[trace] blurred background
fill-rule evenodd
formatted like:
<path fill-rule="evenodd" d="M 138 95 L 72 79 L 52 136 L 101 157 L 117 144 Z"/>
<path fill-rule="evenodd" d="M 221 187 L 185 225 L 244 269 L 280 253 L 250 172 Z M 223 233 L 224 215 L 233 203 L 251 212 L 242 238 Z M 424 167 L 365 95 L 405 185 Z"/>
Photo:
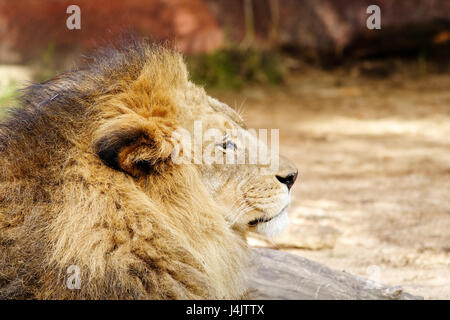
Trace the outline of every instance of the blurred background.
<path fill-rule="evenodd" d="M 331 267 L 390 285 L 402 285 L 408 292 L 429 298 L 450 299 L 450 0 L 105 0 L 0 0 L 0 117 L 5 108 L 17 105 L 18 90 L 29 83 L 49 79 L 60 71 L 74 68 L 82 55 L 91 53 L 94 48 L 116 41 L 126 31 L 157 40 L 170 40 L 185 54 L 192 80 L 206 87 L 210 94 L 237 108 L 243 108 L 249 128 L 280 128 L 280 151 L 295 162 L 300 172 L 299 182 L 293 187 L 293 199 L 290 211 L 292 225 L 286 233 L 272 240 L 254 236 L 249 239 L 251 245 L 276 248 L 307 257 Z M 81 29 L 70 30 L 66 27 L 67 7 L 74 4 L 81 8 Z M 381 29 L 369 30 L 366 25 L 368 5 L 378 5 L 381 10 Z"/>

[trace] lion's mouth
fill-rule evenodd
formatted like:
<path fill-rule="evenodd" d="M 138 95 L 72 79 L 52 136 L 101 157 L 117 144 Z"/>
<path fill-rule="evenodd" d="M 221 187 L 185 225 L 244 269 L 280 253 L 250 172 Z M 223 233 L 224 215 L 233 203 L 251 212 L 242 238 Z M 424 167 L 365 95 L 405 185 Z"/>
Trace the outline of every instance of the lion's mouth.
<path fill-rule="evenodd" d="M 260 223 L 266 223 L 274 219 L 284 213 L 288 205 L 286 205 L 278 214 L 269 218 L 261 217 L 257 218 L 253 220 L 248 223 L 249 226 L 255 226 Z"/>
<path fill-rule="evenodd" d="M 262 218 L 264 217 L 258 218 L 253 220 L 248 223 L 249 226 L 254 226 L 260 223 L 265 223 L 270 221 L 274 218 L 280 214 L 281 213 L 277 214 L 277 215 L 267 219 L 268 218 Z"/>

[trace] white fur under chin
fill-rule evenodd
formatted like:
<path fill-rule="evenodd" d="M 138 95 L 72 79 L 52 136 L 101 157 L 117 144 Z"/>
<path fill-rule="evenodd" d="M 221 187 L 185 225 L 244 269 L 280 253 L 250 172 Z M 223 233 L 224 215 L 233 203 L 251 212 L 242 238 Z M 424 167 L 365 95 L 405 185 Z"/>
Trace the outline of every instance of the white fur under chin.
<path fill-rule="evenodd" d="M 281 214 L 274 218 L 270 221 L 265 223 L 259 223 L 256 228 L 257 233 L 264 235 L 268 237 L 274 237 L 286 230 L 290 223 L 288 214 L 286 210 L 284 210 Z"/>

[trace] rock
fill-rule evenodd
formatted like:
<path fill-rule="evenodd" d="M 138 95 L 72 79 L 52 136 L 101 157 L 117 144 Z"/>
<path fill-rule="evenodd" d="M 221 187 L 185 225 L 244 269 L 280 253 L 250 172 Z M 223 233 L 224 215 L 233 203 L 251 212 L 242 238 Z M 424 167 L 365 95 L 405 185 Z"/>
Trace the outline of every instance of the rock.
<path fill-rule="evenodd" d="M 333 59 L 342 59 L 346 55 L 361 57 L 424 49 L 434 45 L 449 44 L 447 33 L 450 28 L 450 2 L 446 0 L 361 0 L 357 1 L 339 0 L 252 0 L 254 16 L 255 38 L 261 44 L 272 42 L 294 50 L 313 59 L 323 56 Z M 245 19 L 243 7 L 244 0 L 204 0 L 221 27 L 226 30 L 233 40 L 242 41 L 245 37 Z M 369 16 L 366 12 L 368 5 L 378 5 L 381 10 L 381 30 L 369 30 L 366 25 L 366 21 Z M 274 29 L 277 35 L 273 37 Z"/>
<path fill-rule="evenodd" d="M 424 298 L 406 293 L 399 287 L 390 287 L 343 272 L 333 270 L 323 265 L 295 255 L 275 250 L 261 249 L 253 249 L 254 256 L 253 264 L 255 269 L 251 282 L 251 289 L 248 296 L 252 299 L 267 299 L 306 300 L 317 299 L 321 300 L 350 299 L 379 300 L 412 300 Z"/>
<path fill-rule="evenodd" d="M 450 4 L 449 0 L 361 0 L 357 1 L 337 0 L 148 0 L 78 0 L 77 4 L 81 10 L 81 30 L 68 30 L 65 23 L 68 16 L 65 9 L 73 3 L 69 0 L 48 0 L 44 1 L 26 0 L 16 1 L 0 0 L 0 57 L 3 63 L 19 62 L 20 59 L 29 57 L 52 46 L 68 51 L 89 49 L 115 39 L 125 31 L 133 31 L 140 35 L 156 39 L 172 39 L 184 53 L 212 51 L 224 45 L 224 32 L 232 42 L 238 43 L 246 38 L 246 19 L 244 13 L 244 2 L 251 3 L 255 40 L 262 45 L 279 45 L 294 49 L 312 58 L 322 55 L 335 58 L 347 55 L 361 56 L 385 54 L 393 50 L 417 50 L 433 45 L 444 46 L 449 44 Z M 377 4 L 381 9 L 381 30 L 368 30 L 366 26 L 367 6 Z"/>
<path fill-rule="evenodd" d="M 187 53 L 211 51 L 221 46 L 223 42 L 223 33 L 202 0 L 172 0 L 168 1 L 158 0 L 79 0 L 75 2 L 81 9 L 81 30 L 69 30 L 66 26 L 66 19 L 70 16 L 66 12 L 67 7 L 74 2 L 70 0 L 48 0 L 44 1 L 26 0 L 16 1 L 0 0 L 0 56 L 4 63 L 16 63 L 28 58 L 34 58 L 47 50 L 67 54 L 73 51 L 84 51 L 107 44 L 118 39 L 123 34 L 128 32 L 158 40 L 173 40 L 180 50 Z"/>
<path fill-rule="evenodd" d="M 253 16 L 254 40 L 261 45 L 278 45 L 293 49 L 313 59 L 323 56 L 334 59 L 380 55 L 395 51 L 421 50 L 431 46 L 448 47 L 450 24 L 450 2 L 446 0 L 361 0 L 357 1 L 337 0 L 132 0 L 78 0 L 77 4 L 81 10 L 81 30 L 69 30 L 66 26 L 66 8 L 73 3 L 69 0 L 48 0 L 44 1 L 26 0 L 16 1 L 0 0 L 0 57 L 3 63 L 19 62 L 24 58 L 35 57 L 38 53 L 54 46 L 57 52 L 89 49 L 116 39 L 125 31 L 133 31 L 140 35 L 156 39 L 172 39 L 183 52 L 208 52 L 224 45 L 224 32 L 231 42 L 238 43 L 246 38 L 246 18 L 244 14 L 244 3 L 250 3 Z M 377 4 L 381 9 L 381 30 L 368 30 L 366 26 L 367 6 Z"/>

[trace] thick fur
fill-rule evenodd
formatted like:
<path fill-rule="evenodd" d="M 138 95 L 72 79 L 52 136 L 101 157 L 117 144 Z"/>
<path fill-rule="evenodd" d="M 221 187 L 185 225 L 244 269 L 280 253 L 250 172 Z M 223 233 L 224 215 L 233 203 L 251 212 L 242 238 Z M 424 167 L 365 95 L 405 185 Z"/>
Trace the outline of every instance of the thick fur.
<path fill-rule="evenodd" d="M 203 99 L 203 90 L 189 83 L 185 66 L 180 55 L 166 48 L 141 42 L 131 42 L 122 49 L 105 49 L 81 69 L 63 74 L 54 79 L 25 88 L 21 107 L 13 110 L 0 126 L 0 298 L 73 299 L 188 299 L 241 298 L 245 291 L 245 267 L 247 263 L 247 253 L 242 232 L 225 221 L 223 209 L 212 197 L 195 166 L 177 166 L 168 160 L 172 146 L 167 138 L 185 115 L 194 114 L 195 110 L 179 107 L 183 99 Z M 81 269 L 81 289 L 67 289 L 67 270 L 73 264 Z"/>

